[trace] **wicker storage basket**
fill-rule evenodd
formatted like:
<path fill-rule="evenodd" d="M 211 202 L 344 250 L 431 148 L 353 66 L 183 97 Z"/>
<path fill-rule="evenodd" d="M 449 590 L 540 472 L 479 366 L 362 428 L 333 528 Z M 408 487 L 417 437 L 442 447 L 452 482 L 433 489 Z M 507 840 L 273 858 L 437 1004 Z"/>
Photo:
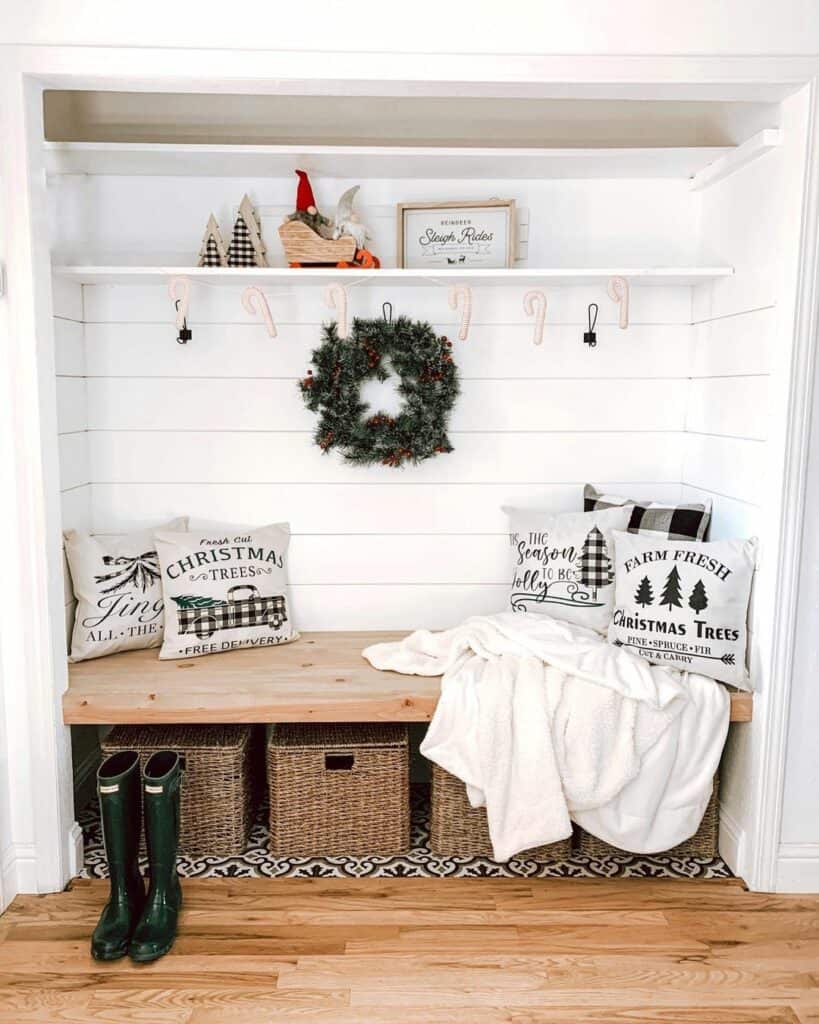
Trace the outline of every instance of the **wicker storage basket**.
<path fill-rule="evenodd" d="M 654 855 L 679 859 L 690 858 L 714 858 L 718 856 L 719 820 L 719 806 L 718 795 L 719 781 L 717 776 L 714 780 L 713 791 L 701 823 L 696 833 L 687 840 L 671 849 Z M 613 856 L 623 855 L 632 856 L 628 852 L 607 843 L 590 834 L 581 828 L 578 832 L 578 852 L 595 859 L 604 860 Z"/>
<path fill-rule="evenodd" d="M 409 848 L 409 747 L 407 726 L 396 724 L 311 724 L 274 725 L 267 744 L 267 767 L 270 802 L 270 849 L 276 855 L 394 855 Z"/>
<path fill-rule="evenodd" d="M 432 772 L 430 847 L 435 854 L 447 856 L 458 856 L 493 857 L 485 808 L 472 808 L 468 800 L 465 784 L 433 763 Z M 565 861 L 571 854 L 571 838 L 536 848 L 516 855 L 515 860 L 533 860 L 539 862 Z"/>
<path fill-rule="evenodd" d="M 180 800 L 180 850 L 190 854 L 235 855 L 244 851 L 252 822 L 250 763 L 252 725 L 120 725 L 115 727 L 101 744 L 103 755 L 107 757 L 122 750 L 134 750 L 138 752 L 142 769 L 152 753 L 161 750 L 174 750 L 185 758 L 185 767 Z M 140 843 L 145 851 L 144 835 Z"/>

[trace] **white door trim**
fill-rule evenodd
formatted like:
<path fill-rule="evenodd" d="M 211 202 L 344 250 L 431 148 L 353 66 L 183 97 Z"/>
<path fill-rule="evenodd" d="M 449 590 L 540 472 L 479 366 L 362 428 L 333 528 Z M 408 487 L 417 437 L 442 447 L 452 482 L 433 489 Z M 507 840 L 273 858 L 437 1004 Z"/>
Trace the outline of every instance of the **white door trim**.
<path fill-rule="evenodd" d="M 77 831 L 74 824 L 69 730 L 62 724 L 61 697 L 67 679 L 64 643 L 59 475 L 47 196 L 42 151 L 42 86 L 13 69 L 0 77 L 2 213 L 7 284 L 1 325 L 7 339 L 0 351 L 0 407 L 2 411 L 0 454 L 0 520 L 8 543 L 4 550 L 4 581 L 0 591 L 0 647 L 8 801 L 10 834 L 6 853 L 4 899 L 16 891 L 52 891 L 61 889 L 75 867 Z"/>
<path fill-rule="evenodd" d="M 768 693 L 764 695 L 765 711 L 758 766 L 760 782 L 755 841 L 751 844 L 751 861 L 748 882 L 755 890 L 774 891 L 780 878 L 779 860 L 794 653 L 797 636 L 797 615 L 805 509 L 805 498 L 814 393 L 813 383 L 817 353 L 817 328 L 819 313 L 819 77 L 809 83 L 809 102 L 799 252 L 796 286 L 792 354 L 780 507 L 779 551 L 770 553 L 776 558 L 775 617 L 773 622 Z"/>

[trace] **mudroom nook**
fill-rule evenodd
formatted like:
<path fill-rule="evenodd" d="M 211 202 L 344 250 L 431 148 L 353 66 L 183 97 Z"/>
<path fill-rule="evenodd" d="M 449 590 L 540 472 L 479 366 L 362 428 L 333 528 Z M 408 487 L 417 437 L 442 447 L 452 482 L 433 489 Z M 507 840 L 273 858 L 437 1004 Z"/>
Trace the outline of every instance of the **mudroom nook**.
<path fill-rule="evenodd" d="M 617 936 L 594 957 L 666 956 L 696 991 L 745 964 L 731 958 L 756 928 L 743 910 L 778 911 L 782 892 L 819 892 L 810 791 L 815 774 L 804 585 L 811 566 L 809 469 L 816 337 L 819 68 L 680 64 L 671 77 L 630 65 L 560 80 L 559 71 L 516 56 L 490 82 L 465 66 L 336 63 L 279 54 L 280 64 L 202 63 L 196 47 L 174 67 L 155 56 L 21 48 L 4 88 L 0 333 L 10 341 L 0 423 L 0 499 L 14 529 L 0 619 L 0 826 L 0 979 L 0 1013 L 27 1010 L 31 965 L 59 980 L 80 955 L 91 972 L 145 971 L 219 951 L 198 933 L 222 894 L 225 932 L 248 962 L 200 967 L 253 988 L 276 957 L 267 1009 L 328 1011 L 357 1005 L 348 967 L 402 984 L 393 956 L 432 957 L 430 990 L 467 1014 L 440 958 L 450 941 L 490 976 L 498 1006 L 540 1007 L 532 993 L 564 984 L 557 961 L 522 981 L 520 956 L 574 957 L 584 985 L 591 930 L 615 912 Z M 793 949 L 770 952 L 786 1006 L 807 1006 L 815 988 L 797 925 Z M 53 971 L 36 949 L 47 923 L 66 922 Z M 690 918 L 697 900 L 724 918 L 725 935 Z M 31 894 L 60 894 L 69 911 L 39 914 Z M 744 972 L 720 1008 L 757 996 Z M 179 1010 L 161 999 L 169 1023 L 198 1024 Z"/>
<path fill-rule="evenodd" d="M 109 539 L 188 515 L 191 525 L 290 522 L 289 580 L 293 622 L 303 636 L 292 645 L 215 654 L 225 633 L 190 629 L 185 661 L 161 661 L 152 647 L 71 664 L 62 715 L 73 732 L 76 787 L 89 800 L 100 740 L 111 725 L 308 722 L 428 722 L 437 704 L 440 680 L 374 670 L 360 654 L 372 642 L 396 640 L 415 629 L 442 629 L 503 608 L 511 574 L 506 505 L 536 506 L 560 513 L 581 509 L 583 483 L 640 501 L 705 505 L 712 511 L 708 541 L 759 536 L 777 528 L 768 508 L 781 455 L 770 442 L 788 353 L 795 253 L 784 248 L 799 216 L 797 183 L 804 154 L 804 103 L 713 105 L 710 146 L 688 144 L 705 132 L 686 125 L 679 145 L 591 144 L 545 149 L 536 135 L 483 148 L 469 135 L 468 102 L 452 99 L 432 115 L 418 99 L 396 100 L 391 112 L 409 133 L 458 133 L 457 146 L 365 144 L 389 132 L 373 104 L 372 124 L 344 127 L 344 112 L 313 97 L 265 97 L 266 129 L 265 142 L 238 146 L 214 123 L 211 142 L 185 142 L 185 123 L 162 129 L 160 109 L 182 97 L 142 96 L 138 129 L 118 126 L 127 95 L 46 92 L 43 155 L 50 200 L 62 527 Z M 360 467 L 329 445 L 297 390 L 316 395 L 310 360 L 328 322 L 344 346 L 356 317 L 374 325 L 404 316 L 430 323 L 448 346 L 461 379 L 443 443 L 454 450 L 411 466 L 388 454 Z M 720 857 L 739 875 L 754 756 L 752 690 L 762 690 L 766 583 L 761 562 L 749 620 L 748 685 L 731 691 L 731 731 L 719 775 Z M 444 253 L 468 213 L 479 217 L 481 200 L 501 196 L 511 200 L 499 267 L 478 243 L 466 266 L 415 245 L 413 231 Z M 328 266 L 336 252 L 298 248 L 308 235 L 319 240 L 336 198 L 355 185 L 346 215 L 367 226 L 361 265 Z M 367 384 L 370 410 L 395 415 L 394 375 Z M 259 240 L 244 267 L 230 259 L 239 217 Z M 211 96 L 189 96 L 187 118 L 207 121 Z M 551 106 L 518 100 L 530 132 Z M 67 572 L 64 609 L 69 640 L 77 608 Z M 121 613 L 116 602 L 99 615 L 98 635 Z M 321 135 L 332 109 L 335 135 Z M 692 103 L 693 124 L 707 112 Z"/>

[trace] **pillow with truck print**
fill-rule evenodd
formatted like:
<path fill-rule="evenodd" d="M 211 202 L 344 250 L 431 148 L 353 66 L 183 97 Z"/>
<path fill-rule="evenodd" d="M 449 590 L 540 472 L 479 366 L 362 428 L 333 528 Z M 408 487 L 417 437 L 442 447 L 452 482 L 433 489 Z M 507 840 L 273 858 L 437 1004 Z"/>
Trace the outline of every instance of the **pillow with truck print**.
<path fill-rule="evenodd" d="M 536 509 L 504 508 L 509 517 L 510 541 L 513 552 L 513 567 L 510 603 L 512 611 L 538 613 L 603 632 L 609 626 L 614 600 L 614 556 L 612 530 L 626 530 L 631 516 L 632 505 L 585 513 L 554 514 Z"/>
<path fill-rule="evenodd" d="M 746 669 L 747 615 L 756 557 L 756 539 L 709 542 L 666 541 L 615 531 L 615 606 L 608 634 L 609 641 L 658 664 L 705 675 L 744 689 L 751 689 Z"/>
<path fill-rule="evenodd" d="M 162 642 L 164 617 L 161 584 L 153 529 L 144 530 L 121 536 L 93 536 L 83 531 L 69 529 L 64 532 L 64 547 L 76 602 L 69 661 L 77 662 L 124 651 L 156 647 Z M 184 517 L 162 524 L 162 529 L 185 530 L 188 521 Z"/>
<path fill-rule="evenodd" d="M 273 646 L 299 638 L 291 619 L 288 573 L 289 524 L 275 524 L 256 528 L 221 526 L 193 529 L 186 533 L 160 531 L 156 537 L 165 607 L 165 633 L 160 659 L 184 659 L 241 648 Z"/>

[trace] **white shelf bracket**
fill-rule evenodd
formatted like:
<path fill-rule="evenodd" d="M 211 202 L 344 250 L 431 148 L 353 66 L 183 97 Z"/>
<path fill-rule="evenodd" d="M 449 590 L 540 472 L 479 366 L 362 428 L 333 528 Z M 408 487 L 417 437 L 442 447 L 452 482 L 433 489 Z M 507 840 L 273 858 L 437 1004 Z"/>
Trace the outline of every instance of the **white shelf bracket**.
<path fill-rule="evenodd" d="M 690 191 L 700 191 L 722 180 L 779 145 L 782 139 L 781 129 L 763 129 L 723 156 L 705 166 L 690 179 L 689 185 Z"/>

